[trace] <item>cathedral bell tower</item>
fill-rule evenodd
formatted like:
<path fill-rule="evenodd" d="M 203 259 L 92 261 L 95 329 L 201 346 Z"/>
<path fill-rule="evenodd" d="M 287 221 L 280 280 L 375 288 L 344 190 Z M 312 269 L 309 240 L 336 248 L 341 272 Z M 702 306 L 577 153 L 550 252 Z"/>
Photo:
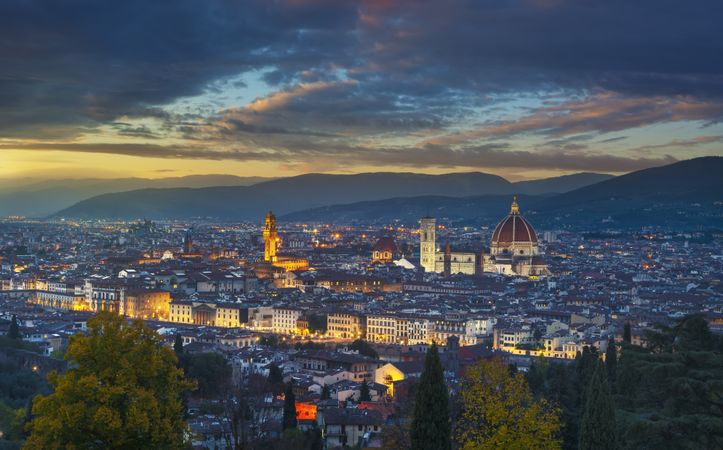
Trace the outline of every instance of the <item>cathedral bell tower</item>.
<path fill-rule="evenodd" d="M 424 268 L 425 272 L 435 272 L 436 233 L 436 219 L 432 217 L 424 217 L 421 219 L 420 236 L 420 266 Z"/>

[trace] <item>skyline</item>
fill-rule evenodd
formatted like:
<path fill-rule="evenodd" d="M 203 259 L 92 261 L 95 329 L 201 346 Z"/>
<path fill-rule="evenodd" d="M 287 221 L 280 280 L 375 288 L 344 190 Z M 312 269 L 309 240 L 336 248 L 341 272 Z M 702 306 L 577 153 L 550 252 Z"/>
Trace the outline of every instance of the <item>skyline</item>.
<path fill-rule="evenodd" d="M 0 9 L 0 63 L 0 178 L 28 177 L 62 178 L 171 177 L 199 174 L 280 177 L 312 172 L 347 173 L 390 171 L 437 173 L 482 171 L 514 180 L 540 178 L 587 171 L 619 174 L 701 156 L 723 154 L 723 32 L 717 24 L 723 8 L 718 2 L 607 2 L 603 5 L 565 0 L 536 0 L 493 2 L 287 0 L 272 2 L 175 2 L 172 7 L 130 1 L 102 8 L 90 2 L 6 2 Z"/>

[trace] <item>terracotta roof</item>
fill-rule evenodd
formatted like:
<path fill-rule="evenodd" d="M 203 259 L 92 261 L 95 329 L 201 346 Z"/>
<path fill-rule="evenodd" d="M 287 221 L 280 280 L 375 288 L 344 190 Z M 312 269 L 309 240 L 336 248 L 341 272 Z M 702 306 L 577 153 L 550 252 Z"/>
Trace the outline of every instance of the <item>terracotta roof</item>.
<path fill-rule="evenodd" d="M 538 241 L 536 233 L 531 225 L 520 215 L 516 200 L 513 204 L 510 214 L 506 217 L 498 224 L 493 233 L 492 238 L 492 243 L 501 242 L 505 243 L 510 242 L 530 242 L 535 243 Z"/>

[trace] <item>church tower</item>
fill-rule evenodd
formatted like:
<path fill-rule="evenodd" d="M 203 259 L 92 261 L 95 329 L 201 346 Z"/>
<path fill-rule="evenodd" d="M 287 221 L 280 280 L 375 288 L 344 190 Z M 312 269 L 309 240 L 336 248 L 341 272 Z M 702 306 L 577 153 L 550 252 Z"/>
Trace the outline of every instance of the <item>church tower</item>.
<path fill-rule="evenodd" d="M 277 228 L 275 215 L 270 210 L 265 219 L 265 224 L 263 232 L 264 246 L 264 260 L 267 261 L 274 262 L 276 259 L 277 252 L 280 245 L 280 240 Z"/>
<path fill-rule="evenodd" d="M 420 236 L 420 266 L 424 268 L 425 272 L 435 272 L 436 233 L 436 218 L 426 216 L 421 219 Z"/>

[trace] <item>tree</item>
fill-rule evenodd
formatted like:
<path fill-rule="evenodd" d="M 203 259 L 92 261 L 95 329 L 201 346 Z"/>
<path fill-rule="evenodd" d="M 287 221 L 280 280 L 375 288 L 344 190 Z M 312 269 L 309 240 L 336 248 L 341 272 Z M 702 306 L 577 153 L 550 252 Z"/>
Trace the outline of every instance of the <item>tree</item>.
<path fill-rule="evenodd" d="M 272 392 L 277 395 L 284 392 L 284 388 L 283 374 L 281 370 L 277 365 L 272 363 L 269 367 L 269 374 L 267 380 L 271 386 Z"/>
<path fill-rule="evenodd" d="M 13 315 L 11 321 L 10 327 L 7 335 L 12 339 L 21 339 L 22 335 L 19 329 L 19 327 L 16 315 Z"/>
<path fill-rule="evenodd" d="M 371 401 L 371 396 L 369 386 L 365 379 L 361 384 L 360 393 L 360 401 Z"/>
<path fill-rule="evenodd" d="M 624 327 L 623 336 L 623 341 L 627 343 L 628 344 L 632 344 L 631 329 L 630 323 L 625 323 Z"/>
<path fill-rule="evenodd" d="M 183 341 L 182 337 L 179 332 L 175 335 L 173 347 L 174 351 L 179 359 L 183 353 Z"/>
<path fill-rule="evenodd" d="M 432 344 L 426 355 L 424 369 L 421 375 L 416 397 L 411 428 L 411 438 L 412 448 L 420 450 L 441 450 L 450 448 L 451 436 L 449 413 L 449 407 L 448 390 L 444 380 L 444 376 L 436 344 Z"/>
<path fill-rule="evenodd" d="M 478 450 L 503 448 L 510 449 L 559 449 L 561 444 L 558 437 L 560 430 L 559 410 L 543 399 L 535 399 L 521 373 L 511 374 L 507 366 L 498 359 L 490 360 L 483 360 L 467 368 L 460 393 L 462 409 L 456 428 L 457 441 L 461 448 Z"/>
<path fill-rule="evenodd" d="M 615 414 L 614 404 L 607 380 L 606 370 L 602 363 L 598 361 L 596 368 L 587 389 L 586 398 L 580 429 L 579 450 L 612 450 L 617 448 Z"/>
<path fill-rule="evenodd" d="M 618 442 L 623 449 L 652 448 L 668 449 L 679 448 L 698 448 L 702 449 L 723 448 L 723 356 L 708 328 L 707 323 L 694 316 L 686 316 L 670 327 L 664 326 L 657 327 L 661 342 L 672 343 L 655 350 L 632 345 L 623 346 L 618 362 L 617 375 L 616 417 L 618 426 Z"/>
<path fill-rule="evenodd" d="M 329 386 L 325 384 L 323 387 L 321 394 L 321 400 L 327 400 L 331 398 L 331 394 Z"/>
<path fill-rule="evenodd" d="M 286 389 L 285 393 L 283 413 L 283 430 L 290 429 L 297 428 L 297 421 L 295 400 L 295 396 L 293 390 L 293 384 L 289 383 Z"/>
<path fill-rule="evenodd" d="M 605 355 L 605 366 L 607 370 L 607 379 L 609 380 L 609 384 L 612 388 L 612 384 L 616 380 L 617 360 L 617 352 L 615 340 L 611 338 L 608 343 Z"/>
<path fill-rule="evenodd" d="M 358 351 L 361 355 L 376 359 L 378 359 L 378 353 L 365 341 L 361 339 L 356 339 L 358 340 L 353 341 L 351 345 L 349 345 L 349 349 Z"/>
<path fill-rule="evenodd" d="M 217 398 L 223 395 L 226 391 L 231 381 L 232 369 L 228 361 L 223 355 L 213 352 L 206 352 L 202 353 L 192 353 L 186 356 L 188 378 L 196 380 L 198 385 L 198 395 L 204 398 Z"/>
<path fill-rule="evenodd" d="M 54 392 L 47 396 L 40 396 L 35 399 L 32 412 L 36 416 L 29 426 L 31 432 L 24 449 L 99 448 L 117 449 L 124 448 L 176 449 L 184 446 L 184 425 L 181 398 L 182 391 L 194 388 L 193 383 L 186 381 L 181 370 L 176 367 L 176 355 L 163 345 L 159 336 L 140 321 L 129 323 L 113 313 L 100 313 L 88 322 L 88 335 L 78 335 L 71 337 L 66 355 L 72 367 L 63 374 L 52 373 L 48 378 Z"/>

